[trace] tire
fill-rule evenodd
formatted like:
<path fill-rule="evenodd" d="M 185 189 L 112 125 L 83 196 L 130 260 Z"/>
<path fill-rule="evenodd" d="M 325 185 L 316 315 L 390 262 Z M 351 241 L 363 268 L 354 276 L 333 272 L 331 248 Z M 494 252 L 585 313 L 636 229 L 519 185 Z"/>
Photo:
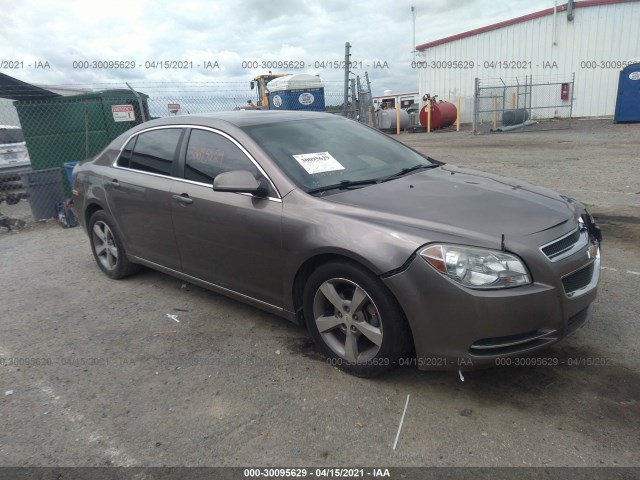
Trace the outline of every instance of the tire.
<path fill-rule="evenodd" d="M 364 268 L 354 263 L 337 261 L 323 264 L 313 272 L 306 283 L 303 296 L 304 315 L 308 330 L 319 348 L 331 364 L 350 374 L 361 377 L 373 377 L 395 368 L 399 360 L 412 350 L 411 335 L 404 315 L 397 301 L 377 277 Z M 357 303 L 354 311 L 353 302 Z"/>
<path fill-rule="evenodd" d="M 97 264 L 104 273 L 109 277 L 113 279 L 119 279 L 124 278 L 134 273 L 139 270 L 139 266 L 130 262 L 127 257 L 123 244 L 115 228 L 112 218 L 103 210 L 98 210 L 91 217 L 89 221 L 89 235 L 92 252 Z"/>

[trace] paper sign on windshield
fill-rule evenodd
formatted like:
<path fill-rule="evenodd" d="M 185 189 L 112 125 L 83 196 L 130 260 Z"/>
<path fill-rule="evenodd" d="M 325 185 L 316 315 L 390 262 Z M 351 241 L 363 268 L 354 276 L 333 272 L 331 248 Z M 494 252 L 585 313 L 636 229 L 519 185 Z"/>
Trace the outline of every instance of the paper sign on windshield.
<path fill-rule="evenodd" d="M 300 165 L 310 174 L 322 173 L 332 171 L 343 170 L 344 168 L 332 155 L 327 152 L 316 152 L 318 153 L 313 153 L 294 155 L 293 156 Z"/>

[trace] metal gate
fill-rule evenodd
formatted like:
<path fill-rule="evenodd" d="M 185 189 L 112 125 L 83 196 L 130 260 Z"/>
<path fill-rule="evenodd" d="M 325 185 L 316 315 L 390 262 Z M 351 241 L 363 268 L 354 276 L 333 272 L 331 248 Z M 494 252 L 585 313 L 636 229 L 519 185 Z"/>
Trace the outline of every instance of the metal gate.
<path fill-rule="evenodd" d="M 531 75 L 521 77 L 490 79 L 475 79 L 473 131 L 475 135 L 493 132 L 526 131 L 570 128 L 572 112 L 575 74 L 569 76 L 549 78 L 535 77 Z"/>

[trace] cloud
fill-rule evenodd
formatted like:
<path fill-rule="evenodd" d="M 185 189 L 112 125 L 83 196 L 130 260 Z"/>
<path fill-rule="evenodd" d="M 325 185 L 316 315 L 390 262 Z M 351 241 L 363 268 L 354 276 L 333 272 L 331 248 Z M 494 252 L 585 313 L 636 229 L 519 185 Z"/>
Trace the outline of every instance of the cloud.
<path fill-rule="evenodd" d="M 247 89 L 250 78 L 271 68 L 262 68 L 262 62 L 291 61 L 304 62 L 304 68 L 287 72 L 319 74 L 328 85 L 340 86 L 344 75 L 341 68 L 327 68 L 327 64 L 344 60 L 344 44 L 348 41 L 352 46 L 352 60 L 362 62 L 363 67 L 353 72 L 362 76 L 368 71 L 374 94 L 381 94 L 383 90 L 406 91 L 418 90 L 418 73 L 409 67 L 413 54 L 411 5 L 417 7 L 416 40 L 418 44 L 531 12 L 530 1 L 512 0 L 507 4 L 484 0 L 471 0 L 456 3 L 445 0 L 416 1 L 408 0 L 358 0 L 347 2 L 340 0 L 284 0 L 268 3 L 263 0 L 162 2 L 144 1 L 117 1 L 94 3 L 90 9 L 85 2 L 66 0 L 53 3 L 25 0 L 19 3 L 3 0 L 0 10 L 0 49 L 3 59 L 50 62 L 51 68 L 46 70 L 27 68 L 3 72 L 27 82 L 45 84 L 148 84 L 152 82 L 223 82 Z M 131 60 L 136 64 L 134 69 L 74 68 L 75 61 Z M 202 66 L 185 69 L 148 68 L 148 62 L 185 61 Z M 204 61 L 218 62 L 220 69 L 203 69 Z M 387 62 L 389 69 L 373 69 L 373 61 Z M 246 68 L 249 60 L 261 62 L 259 68 Z"/>

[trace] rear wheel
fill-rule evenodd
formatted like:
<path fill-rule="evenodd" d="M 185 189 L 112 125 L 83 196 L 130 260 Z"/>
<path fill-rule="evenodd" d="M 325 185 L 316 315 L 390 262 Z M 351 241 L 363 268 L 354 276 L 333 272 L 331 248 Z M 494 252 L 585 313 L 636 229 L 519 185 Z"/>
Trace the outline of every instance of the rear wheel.
<path fill-rule="evenodd" d="M 91 246 L 94 257 L 101 270 L 108 276 L 113 279 L 119 279 L 130 275 L 138 270 L 139 266 L 130 262 L 127 258 L 125 250 L 121 240 L 115 231 L 113 219 L 103 210 L 99 210 L 92 215 L 89 222 L 89 233 Z"/>
<path fill-rule="evenodd" d="M 409 330 L 403 313 L 395 299 L 378 278 L 365 269 L 356 264 L 340 262 L 332 262 L 321 266 L 312 273 L 305 286 L 304 301 L 304 313 L 308 328 L 317 345 L 327 357 L 330 363 L 356 376 L 369 377 L 378 375 L 395 367 L 401 357 L 411 350 Z"/>

